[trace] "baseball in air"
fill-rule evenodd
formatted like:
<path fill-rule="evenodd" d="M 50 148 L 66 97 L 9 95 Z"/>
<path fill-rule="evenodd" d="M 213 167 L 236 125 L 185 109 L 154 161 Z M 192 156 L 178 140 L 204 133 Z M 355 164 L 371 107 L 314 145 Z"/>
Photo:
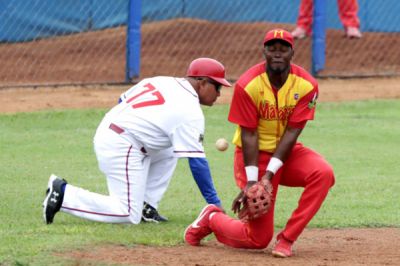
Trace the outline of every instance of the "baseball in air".
<path fill-rule="evenodd" d="M 226 139 L 222 138 L 219 138 L 216 142 L 215 144 L 217 149 L 220 151 L 224 151 L 228 149 L 229 145 Z"/>

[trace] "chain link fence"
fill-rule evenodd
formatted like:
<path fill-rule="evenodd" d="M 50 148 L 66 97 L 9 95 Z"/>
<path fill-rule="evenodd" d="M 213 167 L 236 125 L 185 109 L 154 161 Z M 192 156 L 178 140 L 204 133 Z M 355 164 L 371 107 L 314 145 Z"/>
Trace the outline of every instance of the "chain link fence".
<path fill-rule="evenodd" d="M 83 0 L 79 1 L 69 0 L 10 0 L 0 2 L 0 86 L 4 87 L 9 86 L 40 85 L 121 82 L 125 80 L 126 23 L 128 12 L 128 0 Z"/>
<path fill-rule="evenodd" d="M 79 1 L 67 0 L 10 0 L 0 2 L 0 87 L 53 84 L 126 83 L 127 23 L 129 15 L 129 0 L 83 0 Z M 290 31 L 295 29 L 300 4 L 300 0 L 161 0 L 141 0 L 141 35 L 140 74 L 137 79 L 157 75 L 183 76 L 190 61 L 198 57 L 212 57 L 224 63 L 230 80 L 235 80 L 250 66 L 263 60 L 262 53 L 262 39 L 267 30 L 277 27 L 282 27 Z M 391 75 L 400 75 L 400 51 L 397 47 L 400 43 L 400 0 L 358 0 L 358 15 L 363 36 L 359 39 L 345 38 L 337 3 L 344 0 L 328 0 L 326 4 L 326 13 L 325 66 L 318 76 L 349 77 Z M 294 62 L 310 71 L 312 67 L 312 37 L 296 40 Z"/>

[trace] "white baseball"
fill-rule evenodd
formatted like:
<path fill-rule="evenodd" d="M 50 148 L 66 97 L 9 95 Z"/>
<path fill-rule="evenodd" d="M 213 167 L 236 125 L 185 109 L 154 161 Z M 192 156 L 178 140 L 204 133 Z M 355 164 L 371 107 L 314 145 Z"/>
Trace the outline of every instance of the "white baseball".
<path fill-rule="evenodd" d="M 215 144 L 216 148 L 220 151 L 224 151 L 228 149 L 229 145 L 226 139 L 222 138 L 219 138 L 216 142 Z"/>

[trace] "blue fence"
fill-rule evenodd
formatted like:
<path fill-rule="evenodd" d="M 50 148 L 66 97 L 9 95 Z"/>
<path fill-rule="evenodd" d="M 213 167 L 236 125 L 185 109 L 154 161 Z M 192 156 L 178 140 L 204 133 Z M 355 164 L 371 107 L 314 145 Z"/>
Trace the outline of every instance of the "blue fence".
<path fill-rule="evenodd" d="M 129 0 L 82 0 L 78 1 L 64 0 L 13 0 L 0 2 L 0 25 L 13 25 L 8 29 L 1 29 L 0 34 L 0 42 L 14 42 L 25 41 L 57 35 L 108 28 L 123 24 L 127 22 Z M 243 22 L 268 21 L 270 22 L 295 23 L 297 16 L 300 0 L 208 0 L 158 0 L 144 1 L 143 1 L 141 14 L 143 23 L 160 20 L 164 20 L 176 18 L 195 18 L 218 21 Z M 359 0 L 359 15 L 362 31 L 373 32 L 400 32 L 400 0 Z M 337 4 L 335 0 L 325 1 L 327 10 L 327 28 L 334 28 L 338 29 L 342 27 L 337 14 Z M 104 11 L 114 10 L 112 17 Z M 35 8 L 26 9 L 27 3 Z M 242 7 L 252 7 L 246 10 Z"/>
<path fill-rule="evenodd" d="M 0 31 L 0 42 L 20 42 L 60 35 L 96 30 L 113 27 L 126 23 L 127 20 L 128 0 L 81 0 L 77 1 L 65 0 L 12 0 L 8 1 L 0 1 L 0 25 L 3 25 Z"/>
<path fill-rule="evenodd" d="M 165 20 L 180 17 L 195 18 L 218 21 L 241 22 L 250 22 L 263 21 L 287 23 L 295 23 L 297 18 L 300 0 L 218 0 L 220 1 L 210 0 L 197 1 L 191 0 L 153 0 L 150 2 L 146 2 L 143 6 L 142 18 L 143 22 L 150 22 L 156 20 Z M 381 32 L 400 32 L 400 1 L 396 0 L 358 0 L 359 8 L 359 17 L 361 22 L 361 29 L 364 31 Z M 342 27 L 338 14 L 337 0 L 324 0 L 326 8 L 329 12 L 326 12 L 327 28 L 341 29 Z M 242 7 L 251 7 L 251 9 L 245 9 Z"/>

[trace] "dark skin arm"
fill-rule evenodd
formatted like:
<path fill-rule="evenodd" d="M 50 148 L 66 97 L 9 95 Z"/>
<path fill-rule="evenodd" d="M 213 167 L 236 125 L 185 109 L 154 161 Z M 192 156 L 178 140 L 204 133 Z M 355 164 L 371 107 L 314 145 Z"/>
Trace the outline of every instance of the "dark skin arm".
<path fill-rule="evenodd" d="M 242 149 L 244 162 L 246 166 L 250 166 L 250 165 L 258 167 L 258 157 L 259 149 L 258 143 L 259 143 L 258 139 L 259 139 L 257 130 L 252 131 L 245 128 L 241 126 L 241 135 Z M 235 198 L 232 203 L 232 209 L 236 214 L 240 209 L 240 205 L 244 202 L 245 198 L 244 192 L 250 187 L 256 183 L 256 181 L 248 181 L 246 186 Z"/>
<path fill-rule="evenodd" d="M 257 131 L 252 132 L 242 127 L 241 129 L 242 137 L 242 148 L 245 166 L 251 165 L 258 166 L 258 135 Z M 275 152 L 272 156 L 279 159 L 283 162 L 288 158 L 302 130 L 298 128 L 292 128 L 288 126 L 279 143 Z M 249 188 L 257 182 L 254 181 L 249 181 L 246 186 L 237 196 L 233 201 L 232 206 L 232 210 L 236 213 L 240 210 L 240 206 L 245 200 L 245 196 L 244 192 Z M 271 181 L 274 174 L 268 170 L 265 175 L 261 178 L 266 178 Z"/>
<path fill-rule="evenodd" d="M 259 143 L 259 139 L 257 130 L 252 131 L 246 128 L 242 127 L 241 128 L 241 135 L 242 149 L 244 161 L 245 165 L 248 166 L 249 165 L 258 166 L 258 159 Z"/>
<path fill-rule="evenodd" d="M 302 128 L 293 128 L 288 126 L 279 143 L 276 150 L 273 155 L 273 157 L 275 157 L 279 159 L 283 162 L 285 162 L 289 156 L 293 148 L 296 143 L 299 136 L 302 131 Z M 274 174 L 272 172 L 268 171 L 267 171 L 263 178 L 267 178 L 271 181 Z"/>

